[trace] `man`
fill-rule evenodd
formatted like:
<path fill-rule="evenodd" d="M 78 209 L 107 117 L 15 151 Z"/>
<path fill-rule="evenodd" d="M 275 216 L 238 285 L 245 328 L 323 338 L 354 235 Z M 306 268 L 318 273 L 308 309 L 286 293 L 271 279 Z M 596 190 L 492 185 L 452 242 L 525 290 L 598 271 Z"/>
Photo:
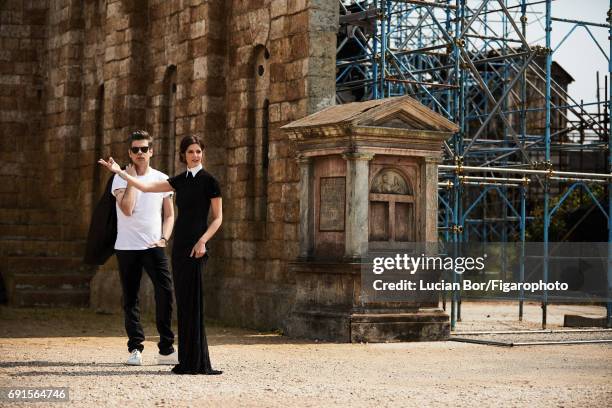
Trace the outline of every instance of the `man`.
<path fill-rule="evenodd" d="M 154 287 L 156 308 L 156 323 L 160 338 L 158 345 L 159 351 L 157 360 L 158 364 L 177 364 L 177 354 L 173 347 L 174 337 L 171 327 L 172 305 L 172 285 L 168 259 L 164 249 L 171 234 L 174 224 L 174 210 L 172 200 L 172 193 L 144 193 L 130 186 L 120 177 L 115 175 L 111 190 L 116 199 L 117 217 L 117 238 L 114 246 L 118 262 L 123 295 L 123 305 L 126 331 L 129 338 L 128 345 L 129 357 L 125 363 L 129 365 L 141 365 L 145 337 L 140 320 L 138 295 L 143 267 L 151 279 Z M 128 153 L 131 163 L 126 169 L 129 174 L 145 181 L 167 180 L 167 175 L 150 167 L 149 163 L 153 154 L 152 138 L 146 131 L 138 130 L 131 134 L 128 141 L 129 147 Z"/>

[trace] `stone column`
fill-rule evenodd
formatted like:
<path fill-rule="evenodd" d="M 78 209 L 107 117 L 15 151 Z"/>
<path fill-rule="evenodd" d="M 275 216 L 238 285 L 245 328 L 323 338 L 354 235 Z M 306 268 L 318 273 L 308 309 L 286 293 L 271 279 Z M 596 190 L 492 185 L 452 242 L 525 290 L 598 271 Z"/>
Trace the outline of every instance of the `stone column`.
<path fill-rule="evenodd" d="M 368 186 L 369 172 L 369 161 L 373 159 L 373 154 L 361 153 L 346 153 L 342 156 L 346 161 L 347 165 L 346 194 L 346 220 L 345 243 L 345 258 L 355 259 L 361 257 L 363 253 L 364 244 L 367 244 L 369 236 L 369 216 L 368 212 L 369 204 L 369 190 Z"/>
<path fill-rule="evenodd" d="M 300 170 L 299 194 L 300 212 L 299 245 L 299 258 L 304 259 L 309 258 L 312 254 L 314 246 L 314 218 L 313 197 L 314 193 L 313 186 L 313 160 L 309 157 L 300 156 L 297 160 Z"/>
<path fill-rule="evenodd" d="M 423 230 L 424 236 L 421 238 L 426 242 L 437 242 L 438 239 L 437 228 L 438 194 L 438 166 L 441 160 L 437 157 L 426 157 L 422 166 L 422 184 L 425 195 L 423 202 L 422 214 Z"/>

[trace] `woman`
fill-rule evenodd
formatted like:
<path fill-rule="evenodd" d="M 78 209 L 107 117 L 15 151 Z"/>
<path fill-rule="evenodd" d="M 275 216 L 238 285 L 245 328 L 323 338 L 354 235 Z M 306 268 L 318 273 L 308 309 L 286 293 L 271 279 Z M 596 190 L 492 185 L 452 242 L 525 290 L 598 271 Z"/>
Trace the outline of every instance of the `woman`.
<path fill-rule="evenodd" d="M 178 216 L 175 226 L 175 234 L 172 255 L 173 276 L 177 306 L 178 328 L 178 355 L 179 363 L 171 371 L 177 374 L 198 374 L 217 375 L 223 372 L 212 369 L 209 356 L 204 323 L 203 300 L 201 291 L 202 277 L 205 262 L 208 257 L 206 244 L 218 230 L 222 222 L 222 204 L 220 188 L 216 179 L 202 168 L 203 144 L 197 136 L 185 136 L 180 143 L 180 160 L 187 165 L 187 171 L 163 181 L 144 183 L 122 170 L 112 157 L 107 161 L 100 159 L 99 163 L 118 174 L 130 184 L 144 192 L 162 192 L 175 191 Z M 207 226 L 209 208 L 212 212 L 212 222 Z"/>

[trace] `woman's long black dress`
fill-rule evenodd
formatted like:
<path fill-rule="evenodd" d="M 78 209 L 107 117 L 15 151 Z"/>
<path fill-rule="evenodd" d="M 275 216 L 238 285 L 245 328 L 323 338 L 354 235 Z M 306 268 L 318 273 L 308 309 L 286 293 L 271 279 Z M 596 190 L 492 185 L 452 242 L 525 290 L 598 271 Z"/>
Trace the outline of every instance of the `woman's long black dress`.
<path fill-rule="evenodd" d="M 178 332 L 178 357 L 179 363 L 172 370 L 175 374 L 221 374 L 221 372 L 212 369 L 209 356 L 204 321 L 204 302 L 202 294 L 202 276 L 208 253 L 201 258 L 189 257 L 195 244 L 207 229 L 207 220 L 212 198 L 221 196 L 219 184 L 214 177 L 202 169 L 193 177 L 190 172 L 184 172 L 167 180 L 176 192 L 176 202 L 178 210 L 178 215 L 175 226 L 174 243 L 172 253 L 173 276 L 177 306 Z"/>

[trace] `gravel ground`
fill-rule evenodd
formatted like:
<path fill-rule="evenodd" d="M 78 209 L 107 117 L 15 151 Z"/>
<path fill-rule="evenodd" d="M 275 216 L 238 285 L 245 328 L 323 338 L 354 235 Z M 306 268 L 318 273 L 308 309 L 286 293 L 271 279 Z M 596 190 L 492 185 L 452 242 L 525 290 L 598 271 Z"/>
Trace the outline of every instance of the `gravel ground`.
<path fill-rule="evenodd" d="M 279 335 L 211 325 L 209 332 L 210 349 L 214 367 L 225 371 L 221 376 L 175 376 L 169 372 L 169 367 L 153 365 L 156 337 L 147 337 L 144 354 L 145 366 L 130 367 L 120 364 L 127 356 L 121 316 L 97 315 L 88 310 L 45 310 L 0 308 L 0 386 L 38 387 L 70 387 L 70 406 L 174 407 L 201 406 L 303 406 L 307 407 L 334 406 L 470 407 L 475 405 L 509 407 L 603 407 L 612 405 L 612 346 L 608 344 L 536 346 L 516 348 L 503 348 L 452 342 L 371 344 L 314 343 L 287 338 Z M 464 305 L 466 326 L 471 329 L 525 328 L 538 323 L 530 321 L 512 325 L 513 305 L 487 304 Z M 562 309 L 549 311 L 551 323 L 566 311 Z M 154 323 L 146 322 L 145 333 L 155 334 Z M 491 317 L 476 319 L 483 311 Z M 26 402 L 9 406 L 32 406 Z M 61 403 L 35 405 L 57 406 Z"/>

